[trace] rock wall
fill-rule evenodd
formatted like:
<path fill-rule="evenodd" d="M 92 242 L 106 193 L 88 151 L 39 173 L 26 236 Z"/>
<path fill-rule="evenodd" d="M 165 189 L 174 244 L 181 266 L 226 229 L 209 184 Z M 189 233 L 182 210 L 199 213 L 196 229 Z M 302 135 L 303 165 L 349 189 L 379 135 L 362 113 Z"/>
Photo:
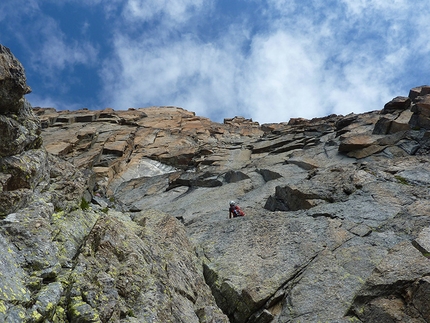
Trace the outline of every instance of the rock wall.
<path fill-rule="evenodd" d="M 381 109 L 362 114 L 335 115 L 309 120 L 292 118 L 289 122 L 263 125 L 241 117 L 226 119 L 222 125 L 178 107 L 154 107 L 130 109 L 126 111 L 102 110 L 57 111 L 53 108 L 27 109 L 28 119 L 41 126 L 26 132 L 26 142 L 17 151 L 4 148 L 0 161 L 1 167 L 0 238 L 4 251 L 0 280 L 0 318 L 7 322 L 210 322 L 254 323 L 285 322 L 429 322 L 430 240 L 430 173 L 429 152 L 430 124 L 429 85 L 411 89 L 408 97 L 396 97 Z M 228 203 L 234 199 L 246 212 L 246 217 L 228 219 Z M 5 109 L 1 116 L 15 120 L 19 109 Z"/>
<path fill-rule="evenodd" d="M 155 212 L 133 213 L 133 220 L 130 213 L 116 211 L 111 202 L 101 198 L 100 194 L 94 195 L 99 204 L 91 204 L 96 185 L 96 178 L 92 167 L 76 167 L 66 160 L 48 152 L 42 144 L 42 124 L 22 95 L 28 92 L 23 69 L 7 48 L 0 46 L 0 247 L 0 322 L 184 322 L 191 323 L 228 322 L 227 318 L 216 305 L 214 298 L 204 280 L 202 267 L 185 233 L 184 227 L 173 217 L 159 211 Z M 106 151 L 115 155 L 117 151 L 106 147 Z"/>

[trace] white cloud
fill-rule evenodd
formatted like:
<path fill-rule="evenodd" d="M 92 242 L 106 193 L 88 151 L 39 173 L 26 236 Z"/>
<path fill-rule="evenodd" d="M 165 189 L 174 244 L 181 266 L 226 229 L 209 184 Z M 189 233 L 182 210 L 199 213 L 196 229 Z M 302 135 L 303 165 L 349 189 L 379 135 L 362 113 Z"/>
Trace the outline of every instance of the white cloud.
<path fill-rule="evenodd" d="M 148 21 L 152 19 L 156 16 L 162 14 L 167 16 L 163 17 L 163 21 L 173 20 L 175 22 L 183 22 L 188 20 L 190 16 L 205 5 L 205 7 L 209 5 L 209 1 L 201 0 L 159 0 L 155 1 L 147 0 L 127 0 L 123 14 L 126 19 L 130 17 L 143 21 Z"/>
<path fill-rule="evenodd" d="M 232 106 L 235 102 L 235 94 L 234 81 L 236 66 L 235 54 L 214 44 L 203 44 L 192 38 L 185 39 L 170 43 L 168 47 L 163 47 L 163 42 L 149 48 L 146 42 L 134 42 L 119 35 L 116 42 L 117 56 L 107 64 L 102 73 L 102 78 L 106 81 L 104 93 L 107 97 L 108 105 L 118 108 L 139 107 L 147 105 L 178 105 L 202 115 L 213 115 L 215 110 Z"/>
<path fill-rule="evenodd" d="M 166 15 L 165 19 L 172 19 L 176 22 L 185 21 L 196 11 L 204 7 L 206 8 L 210 7 L 213 0 L 159 0 L 155 1 L 147 0 L 88 0 L 84 1 L 80 0 L 63 0 L 63 2 L 69 2 L 81 5 L 82 6 L 94 6 L 101 5 L 101 8 L 110 18 L 113 13 L 121 12 L 122 18 L 127 21 L 134 20 L 142 22 L 148 21 L 159 15 Z M 49 0 L 49 1 L 57 3 L 57 0 Z"/>
<path fill-rule="evenodd" d="M 380 11 L 384 15 L 391 15 L 396 13 L 398 14 L 403 10 L 407 10 L 411 4 L 406 0 L 393 0 L 389 1 L 381 0 L 341 0 L 347 7 L 347 13 L 353 15 L 361 16 L 364 14 L 369 13 L 373 11 Z"/>
<path fill-rule="evenodd" d="M 32 60 L 35 65 L 37 65 L 41 73 L 49 75 L 55 74 L 67 68 L 72 68 L 77 64 L 89 65 L 95 62 L 98 52 L 98 51 L 90 42 L 79 42 L 75 40 L 66 40 L 63 34 L 56 29 L 55 26 L 47 26 L 42 32 L 44 35 L 40 49 L 33 56 Z"/>
<path fill-rule="evenodd" d="M 430 40 L 429 42 L 430 28 L 429 20 L 430 12 L 430 8 L 428 5 L 424 8 L 417 8 L 417 11 L 419 11 L 422 13 L 414 15 L 408 23 L 415 27 L 413 31 L 409 33 L 408 37 L 411 44 L 410 49 L 411 51 L 415 51 L 422 55 L 426 55 L 427 57 L 426 61 L 428 62 L 428 55 L 430 51 Z"/>
<path fill-rule="evenodd" d="M 299 4 L 295 3 L 297 2 L 293 0 L 267 0 L 268 8 L 268 9 L 263 10 L 264 14 L 273 15 L 282 15 L 286 16 L 293 13 L 296 10 L 300 8 L 304 5 L 303 3 Z"/>
<path fill-rule="evenodd" d="M 247 112 L 257 121 L 264 122 L 287 121 L 292 116 L 312 117 L 323 113 L 320 99 L 322 78 L 321 71 L 325 56 L 316 52 L 311 43 L 299 36 L 294 36 L 285 31 L 280 30 L 265 37 L 259 36 L 255 37 L 252 44 L 252 53 L 247 61 L 244 78 L 241 82 L 241 88 L 240 99 L 247 108 Z"/>
<path fill-rule="evenodd" d="M 42 96 L 35 93 L 30 93 L 25 96 L 28 101 L 31 102 L 32 107 L 52 107 L 58 110 L 77 110 L 82 108 L 82 105 L 75 103 L 70 103 L 66 102 L 61 98 L 56 98 L 49 96 Z"/>

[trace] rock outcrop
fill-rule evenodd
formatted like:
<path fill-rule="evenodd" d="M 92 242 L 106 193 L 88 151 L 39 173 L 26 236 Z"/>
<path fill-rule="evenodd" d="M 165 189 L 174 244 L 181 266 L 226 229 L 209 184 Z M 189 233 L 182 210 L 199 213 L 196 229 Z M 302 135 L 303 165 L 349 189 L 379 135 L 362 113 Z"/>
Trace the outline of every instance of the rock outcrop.
<path fill-rule="evenodd" d="M 0 76 L 5 79 L 0 83 L 0 243 L 1 247 L 0 268 L 0 322 L 215 322 L 228 322 L 227 318 L 217 306 L 210 289 L 205 283 L 202 267 L 186 234 L 183 225 L 170 215 L 160 212 L 133 213 L 133 217 L 127 212 L 116 211 L 109 200 L 104 200 L 99 194 L 93 196 L 96 180 L 92 167 L 77 168 L 67 161 L 47 151 L 42 144 L 41 132 L 43 124 L 23 97 L 26 91 L 24 71 L 8 49 L 0 47 Z M 111 147 L 107 143 L 104 151 L 115 156 L 118 152 L 116 142 L 111 142 Z M 91 205 L 92 196 L 98 201 L 98 205 Z"/>
<path fill-rule="evenodd" d="M 13 108 L 2 110 L 1 120 L 22 120 L 21 149 L 7 147 L 2 136 L 0 211 L 0 242 L 4 251 L 0 264 L 0 322 L 230 322 L 234 323 L 305 322 L 430 322 L 430 274 L 430 159 L 429 85 L 411 89 L 408 97 L 396 97 L 381 109 L 362 114 L 334 115 L 310 120 L 296 119 L 283 123 L 261 125 L 248 119 L 237 117 L 216 123 L 178 107 L 154 107 L 130 109 L 126 111 L 102 110 L 57 111 L 53 108 Z M 246 212 L 246 217 L 228 219 L 228 201 L 235 199 Z M 22 110 L 27 112 L 27 118 L 14 117 Z M 24 102 L 22 89 L 18 101 Z"/>

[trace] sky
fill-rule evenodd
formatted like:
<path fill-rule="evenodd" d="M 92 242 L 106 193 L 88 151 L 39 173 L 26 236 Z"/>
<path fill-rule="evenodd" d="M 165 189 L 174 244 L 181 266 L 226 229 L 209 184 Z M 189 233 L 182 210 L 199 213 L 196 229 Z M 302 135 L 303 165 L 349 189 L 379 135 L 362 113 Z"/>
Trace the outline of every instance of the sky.
<path fill-rule="evenodd" d="M 26 69 L 27 82 L 33 92 L 26 97 L 32 106 L 51 107 L 62 110 L 113 108 L 119 110 L 152 106 L 178 106 L 217 122 L 237 116 L 253 119 L 261 124 L 287 122 L 291 118 L 312 118 L 335 114 L 344 115 L 382 109 L 385 103 L 397 96 L 407 96 L 411 88 L 430 83 L 430 6 L 423 0 L 162 0 L 0 0 L 0 43 L 9 48 Z"/>

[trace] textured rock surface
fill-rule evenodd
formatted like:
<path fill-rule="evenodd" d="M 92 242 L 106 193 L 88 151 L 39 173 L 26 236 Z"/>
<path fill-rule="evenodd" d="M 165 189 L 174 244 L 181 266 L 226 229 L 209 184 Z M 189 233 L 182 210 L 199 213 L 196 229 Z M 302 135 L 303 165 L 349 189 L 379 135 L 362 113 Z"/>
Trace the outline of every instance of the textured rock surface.
<path fill-rule="evenodd" d="M 6 74 L 11 63 L 22 68 L 11 56 L 10 52 L 2 47 L 0 55 L 1 73 L 7 80 L 0 84 L 1 101 L 6 105 L 0 111 L 0 229 L 0 322 L 221 322 L 229 321 L 217 306 L 209 288 L 204 281 L 203 270 L 187 237 L 183 225 L 170 215 L 151 212 L 133 214 L 134 223 L 129 213 L 115 211 L 112 202 L 94 191 L 100 187 L 91 166 L 78 169 L 69 162 L 50 153 L 42 146 L 41 123 L 23 97 L 25 93 L 25 79 L 21 72 Z M 128 152 L 122 149 L 129 149 L 126 128 L 135 120 L 126 114 L 118 121 L 125 127 L 104 145 L 102 154 L 121 157 Z M 93 132 L 84 130 L 77 136 L 90 144 Z M 73 117 L 79 122 L 94 120 L 92 114 Z"/>
<path fill-rule="evenodd" d="M 227 322 L 226 318 L 217 307 L 210 291 L 204 280 L 201 267 L 186 236 L 185 229 L 171 216 L 156 211 L 136 214 L 133 221 L 122 214 L 111 212 L 96 223 L 86 241 L 82 251 L 79 256 L 73 274 L 76 279 L 72 287 L 68 311 L 77 321 L 84 320 L 88 317 L 98 317 L 103 322 L 191 322 Z M 83 305 L 87 310 L 80 310 Z"/>
<path fill-rule="evenodd" d="M 430 166 L 427 154 L 429 134 L 425 128 L 410 127 L 410 120 L 424 112 L 411 108 L 420 100 L 418 96 L 414 98 L 395 98 L 381 110 L 358 115 L 332 116 L 312 120 L 294 119 L 287 123 L 260 125 L 242 118 L 228 119 L 221 125 L 179 108 L 169 107 L 134 109 L 127 111 L 91 111 L 59 112 L 52 109 L 35 109 L 46 127 L 43 132 L 46 147 L 69 147 L 62 151 L 51 149 L 80 168 L 91 168 L 96 172 L 99 192 L 116 200 L 124 209 L 142 214 L 156 208 L 183 221 L 203 265 L 204 276 L 219 306 L 232 322 L 345 322 L 349 321 L 382 322 L 398 318 L 404 322 L 426 322 L 426 278 L 429 273 L 427 243 L 430 224 L 428 190 L 430 179 Z M 244 218 L 228 221 L 226 206 L 230 199 L 237 199 L 248 215 Z M 79 122 L 76 116 L 82 113 L 93 122 Z"/>
<path fill-rule="evenodd" d="M 57 111 L 52 108 L 30 108 L 22 97 L 26 90 L 24 85 L 20 90 L 9 88 L 2 95 L 23 103 L 1 110 L 0 121 L 10 125 L 0 138 L 0 282 L 0 322 L 230 322 L 236 323 L 303 322 L 428 322 L 430 318 L 430 199 L 429 126 L 428 85 L 411 89 L 408 97 L 396 97 L 381 109 L 362 114 L 334 115 L 310 120 L 294 119 L 284 123 L 262 125 L 241 117 L 230 118 L 219 124 L 178 107 L 149 107 L 124 111 L 102 110 Z M 228 200 L 237 200 L 246 213 L 244 218 L 228 219 Z M 9 74 L 22 85 L 22 74 Z"/>

